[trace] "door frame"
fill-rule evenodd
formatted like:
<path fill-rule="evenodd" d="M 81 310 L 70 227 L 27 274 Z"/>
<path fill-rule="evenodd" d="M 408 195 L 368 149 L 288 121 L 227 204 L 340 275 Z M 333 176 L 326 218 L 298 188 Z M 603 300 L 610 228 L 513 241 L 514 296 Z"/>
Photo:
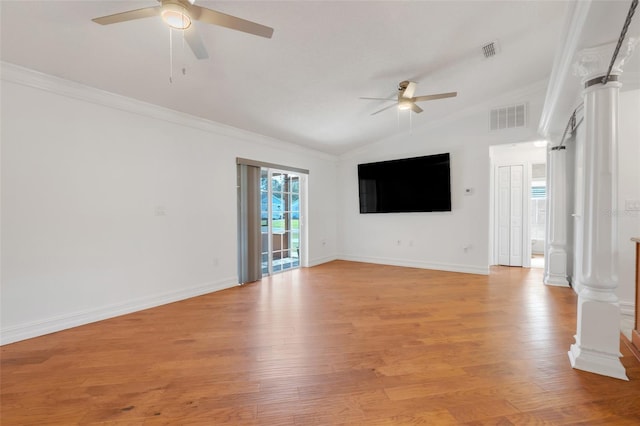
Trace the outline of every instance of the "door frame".
<path fill-rule="evenodd" d="M 491 186 L 490 197 L 491 214 L 490 233 L 491 242 L 490 261 L 490 265 L 498 265 L 499 247 L 498 243 L 499 239 L 499 217 L 498 204 L 499 200 L 498 167 L 517 166 L 523 166 L 523 181 L 522 214 L 523 225 L 522 248 L 522 257 L 523 255 L 522 267 L 531 267 L 531 235 L 530 212 L 531 204 L 530 200 L 531 170 L 532 165 L 528 162 L 518 161 L 495 161 L 491 160 L 490 181 Z"/>
<path fill-rule="evenodd" d="M 271 164 L 265 164 L 260 167 L 261 171 L 266 171 L 268 180 L 267 195 L 268 206 L 267 217 L 267 255 L 268 271 L 263 275 L 271 275 L 308 266 L 308 262 L 307 249 L 308 245 L 307 218 L 307 180 L 308 174 L 298 169 L 292 169 Z M 285 269 L 281 269 L 277 271 L 273 271 L 273 212 L 272 207 L 273 195 L 271 178 L 274 173 L 287 174 L 292 174 L 298 177 L 299 181 L 298 198 L 299 208 L 298 227 L 298 236 L 299 240 L 298 253 L 298 266 Z M 262 223 L 261 225 L 261 235 L 262 233 Z"/>

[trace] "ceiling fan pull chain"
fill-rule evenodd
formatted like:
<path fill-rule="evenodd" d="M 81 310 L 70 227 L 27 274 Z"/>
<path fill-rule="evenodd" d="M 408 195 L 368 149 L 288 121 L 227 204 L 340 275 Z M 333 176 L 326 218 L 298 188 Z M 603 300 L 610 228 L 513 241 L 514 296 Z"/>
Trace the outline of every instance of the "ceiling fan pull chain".
<path fill-rule="evenodd" d="M 409 112 L 409 122 L 410 122 L 409 131 L 410 135 L 412 132 L 412 115 L 410 111 Z"/>
<path fill-rule="evenodd" d="M 187 30 L 183 30 L 181 31 L 182 35 L 182 55 L 182 74 L 185 75 L 186 75 L 186 62 L 185 57 L 186 59 L 185 48 L 185 31 Z M 184 16 L 183 14 L 183 18 L 184 20 Z"/>
<path fill-rule="evenodd" d="M 173 84 L 173 51 L 172 47 L 173 43 L 172 42 L 172 29 L 170 26 L 169 31 L 169 41 L 170 65 L 170 71 L 169 82 Z"/>
<path fill-rule="evenodd" d="M 273 28 L 214 10 L 194 5 L 195 0 L 158 0 L 160 5 L 138 9 L 130 10 L 92 19 L 96 24 L 107 25 L 153 17 L 161 18 L 163 22 L 171 28 L 190 31 L 184 35 L 185 42 L 198 60 L 209 58 L 206 48 L 195 27 L 191 28 L 195 21 L 200 21 L 204 24 L 215 25 L 225 27 L 245 33 L 271 39 L 274 32 Z M 182 73 L 186 75 L 186 58 L 182 65 Z M 172 71 L 169 82 L 173 82 Z M 173 68 L 173 58 L 171 57 L 171 68 Z"/>

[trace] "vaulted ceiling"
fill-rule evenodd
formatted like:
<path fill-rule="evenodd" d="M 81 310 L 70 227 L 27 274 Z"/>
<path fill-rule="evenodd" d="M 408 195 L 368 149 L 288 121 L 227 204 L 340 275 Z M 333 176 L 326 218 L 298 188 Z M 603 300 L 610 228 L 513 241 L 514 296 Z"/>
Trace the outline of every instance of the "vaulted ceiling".
<path fill-rule="evenodd" d="M 85 1 L 1 1 L 1 60 L 108 91 L 329 153 L 342 153 L 398 132 L 399 115 L 394 108 L 375 115 L 370 114 L 388 104 L 358 98 L 394 96 L 400 80 L 418 81 L 417 95 L 457 91 L 458 97 L 423 103 L 424 113 L 412 115 L 412 126 L 429 124 L 459 110 L 549 78 L 568 3 L 561 1 L 212 1 L 200 1 L 196 4 L 267 25 L 276 29 L 271 40 L 211 25 L 195 23 L 211 58 L 197 61 L 175 31 L 171 50 L 168 27 L 157 17 L 104 26 L 93 23 L 92 18 L 132 9 L 158 5 L 155 0 L 133 1 Z M 500 51 L 492 59 L 483 58 L 481 46 L 496 40 Z M 169 67 L 172 49 L 173 68 Z"/>

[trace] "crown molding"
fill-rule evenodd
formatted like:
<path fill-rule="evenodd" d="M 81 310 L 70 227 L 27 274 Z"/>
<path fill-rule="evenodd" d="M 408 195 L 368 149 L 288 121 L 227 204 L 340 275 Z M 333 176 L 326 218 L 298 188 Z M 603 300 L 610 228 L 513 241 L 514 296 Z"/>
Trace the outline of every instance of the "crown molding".
<path fill-rule="evenodd" d="M 217 135 L 241 140 L 247 142 L 261 145 L 335 162 L 339 160 L 337 156 L 266 136 L 198 117 L 160 106 L 113 93 L 13 64 L 8 62 L 0 61 L 0 79 L 4 81 L 57 94 L 66 97 L 144 116 L 150 118 L 200 130 Z"/>

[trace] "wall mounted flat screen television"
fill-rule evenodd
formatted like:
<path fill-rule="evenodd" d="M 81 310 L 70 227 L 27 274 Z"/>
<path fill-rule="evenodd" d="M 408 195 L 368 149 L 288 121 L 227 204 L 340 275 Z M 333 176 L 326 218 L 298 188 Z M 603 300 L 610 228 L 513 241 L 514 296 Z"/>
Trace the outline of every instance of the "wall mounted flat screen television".
<path fill-rule="evenodd" d="M 434 212 L 451 211 L 450 166 L 450 153 L 441 154 L 371 163 L 358 165 L 360 213 Z"/>

